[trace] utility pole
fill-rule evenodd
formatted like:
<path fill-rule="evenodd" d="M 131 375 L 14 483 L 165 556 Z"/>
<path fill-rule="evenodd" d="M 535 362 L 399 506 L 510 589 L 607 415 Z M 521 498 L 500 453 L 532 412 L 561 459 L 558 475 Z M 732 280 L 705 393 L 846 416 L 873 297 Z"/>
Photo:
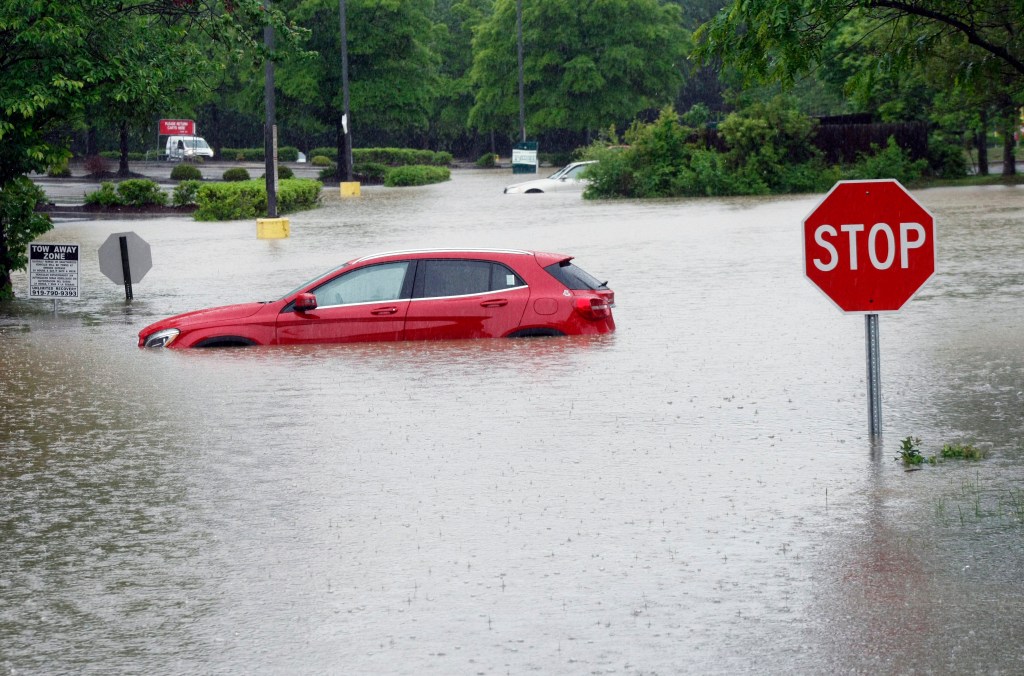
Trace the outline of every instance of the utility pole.
<path fill-rule="evenodd" d="M 518 82 L 519 111 L 520 131 L 521 141 L 526 142 L 525 113 L 524 88 L 524 69 L 522 19 L 522 0 L 517 0 L 516 11 L 517 40 Z"/>
<path fill-rule="evenodd" d="M 343 100 L 342 121 L 343 144 L 342 151 L 343 157 L 338 158 L 342 182 L 353 182 L 353 172 L 351 130 L 349 90 L 347 33 L 346 0 L 339 0 L 340 28 L 341 39 L 342 93 Z"/>
<path fill-rule="evenodd" d="M 274 28 L 268 23 L 264 28 L 264 45 L 269 54 L 265 62 L 265 173 L 267 197 L 267 218 L 277 218 L 277 163 L 276 152 L 277 148 L 274 67 L 273 62 L 269 55 L 274 46 Z M 270 11 L 270 0 L 264 0 L 264 8 Z"/>

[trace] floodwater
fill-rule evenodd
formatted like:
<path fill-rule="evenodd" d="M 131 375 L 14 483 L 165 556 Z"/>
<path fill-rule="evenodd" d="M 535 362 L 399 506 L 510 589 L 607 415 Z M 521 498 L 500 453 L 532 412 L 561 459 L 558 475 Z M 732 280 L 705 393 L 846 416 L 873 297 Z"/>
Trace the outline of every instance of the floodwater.
<path fill-rule="evenodd" d="M 19 300 L 0 308 L 0 674 L 116 673 L 333 674 L 1022 673 L 1024 662 L 1024 188 L 928 189 L 915 194 L 937 218 L 939 270 L 903 312 L 880 317 L 885 443 L 873 447 L 867 433 L 864 320 L 842 314 L 802 276 L 800 223 L 819 197 L 586 203 L 574 195 L 504 196 L 505 172 L 462 171 L 445 185 L 402 189 L 366 188 L 355 201 L 326 196 L 323 209 L 291 216 L 292 238 L 260 242 L 253 222 L 197 223 L 182 219 L 62 222 L 43 239 L 83 245 L 83 300 L 59 302 Z M 137 350 L 137 330 L 159 317 L 204 306 L 273 298 L 343 260 L 387 249 L 452 246 L 528 248 L 566 252 L 616 290 L 618 333 L 600 338 L 384 344 L 180 352 Z M 110 233 L 132 229 L 151 244 L 154 264 L 130 303 L 97 269 L 94 253 Z M 906 436 L 919 437 L 928 456 L 948 442 L 970 442 L 992 452 L 983 462 L 949 462 L 908 473 L 894 458 Z"/>

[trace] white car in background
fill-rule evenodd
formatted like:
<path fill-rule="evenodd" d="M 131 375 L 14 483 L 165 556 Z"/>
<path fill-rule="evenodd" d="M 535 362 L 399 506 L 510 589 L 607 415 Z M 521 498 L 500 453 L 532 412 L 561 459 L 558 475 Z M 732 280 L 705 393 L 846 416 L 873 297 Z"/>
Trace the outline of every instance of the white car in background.
<path fill-rule="evenodd" d="M 504 188 L 504 194 L 519 194 L 540 193 L 564 191 L 573 191 L 582 192 L 590 182 L 582 176 L 587 168 L 591 165 L 596 164 L 596 161 L 582 161 L 572 163 L 555 172 L 546 178 L 532 180 L 510 185 Z"/>

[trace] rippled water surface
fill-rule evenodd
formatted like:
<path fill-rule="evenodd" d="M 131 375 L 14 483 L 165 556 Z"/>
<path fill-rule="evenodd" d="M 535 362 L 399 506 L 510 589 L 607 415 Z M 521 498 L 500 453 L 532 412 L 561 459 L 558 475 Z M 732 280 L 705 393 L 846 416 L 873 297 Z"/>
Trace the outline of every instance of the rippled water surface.
<path fill-rule="evenodd" d="M 0 673 L 307 673 L 484 674 L 527 673 L 1022 673 L 1024 663 L 1024 193 L 1020 188 L 936 189 L 915 193 L 937 218 L 939 269 L 934 279 L 901 313 L 880 318 L 885 442 L 873 448 L 867 436 L 863 318 L 843 315 L 802 277 L 800 222 L 819 198 L 586 203 L 574 195 L 502 196 L 507 173 L 462 171 L 448 185 L 403 189 L 364 188 L 363 197 L 291 216 L 292 238 L 260 242 L 252 222 L 198 223 L 182 219 L 62 222 L 43 239 L 83 245 L 83 294 L 80 301 L 15 301 L 0 310 Z M 600 338 L 383 344 L 181 352 L 136 350 L 136 332 L 157 318 L 198 307 L 278 297 L 296 284 L 351 257 L 390 249 L 449 246 L 515 247 L 565 252 L 616 290 L 618 333 Z M 133 229 L 152 245 L 154 265 L 130 304 L 97 270 L 94 252 L 110 233 Z M 992 452 L 988 460 L 905 471 L 893 458 L 905 436 L 921 437 L 926 455 L 951 442 L 972 442 Z"/>

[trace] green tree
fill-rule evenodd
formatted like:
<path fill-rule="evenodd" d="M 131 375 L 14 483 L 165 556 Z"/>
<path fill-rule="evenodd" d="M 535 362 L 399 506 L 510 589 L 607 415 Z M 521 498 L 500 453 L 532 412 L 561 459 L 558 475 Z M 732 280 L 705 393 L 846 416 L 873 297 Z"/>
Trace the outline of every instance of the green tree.
<path fill-rule="evenodd" d="M 439 79 L 431 120 L 430 137 L 439 148 L 458 152 L 469 153 L 473 139 L 466 124 L 474 102 L 474 90 L 471 71 L 473 62 L 472 41 L 474 32 L 493 10 L 493 0 L 438 0 L 435 16 L 436 26 L 433 50 L 439 57 Z"/>
<path fill-rule="evenodd" d="M 138 38 L 133 34 L 139 19 L 153 18 L 166 26 L 178 26 L 203 35 L 209 44 L 244 49 L 259 57 L 258 28 L 270 21 L 280 29 L 283 45 L 297 38 L 276 12 L 267 12 L 259 0 L 126 0 L 114 4 L 102 0 L 35 0 L 30 3 L 0 3 L 0 159 L 0 188 L 5 200 L 28 200 L 18 208 L 8 208 L 8 213 L 25 213 L 24 208 L 35 204 L 32 194 L 13 185 L 24 175 L 64 161 L 68 156 L 68 131 L 81 121 L 88 104 L 101 100 L 116 82 L 128 82 L 133 87 L 145 87 L 140 81 L 148 76 L 145 64 L 169 63 L 180 56 L 181 41 Z M 15 249 L 23 233 L 39 235 L 37 219 L 17 217 L 0 228 L 0 298 L 11 298 L 10 272 L 25 266 Z M 140 95 L 138 90 L 124 90 L 125 99 Z"/>
<path fill-rule="evenodd" d="M 346 6 L 348 33 L 351 126 L 353 136 L 364 143 L 382 138 L 421 139 L 429 127 L 429 115 L 435 93 L 437 62 L 429 48 L 434 26 L 429 16 L 430 0 L 348 0 Z M 279 4 L 296 23 L 309 29 L 311 36 L 306 47 L 317 55 L 311 60 L 287 59 L 280 63 L 276 79 L 277 85 L 287 100 L 304 109 L 322 128 L 335 130 L 337 146 L 341 152 L 342 82 L 341 78 L 339 5 L 337 0 L 289 0 Z"/>
<path fill-rule="evenodd" d="M 528 2 L 523 3 L 524 80 L 526 93 L 527 128 L 533 133 L 557 129 L 588 132 L 632 119 L 640 111 L 657 108 L 673 101 L 680 86 L 690 37 L 681 25 L 679 6 L 654 0 L 551 0 Z M 511 130 L 518 127 L 518 91 L 515 0 L 496 0 L 494 14 L 481 24 L 474 40 L 473 80 L 477 88 L 476 101 L 470 113 L 470 125 L 482 130 Z"/>
<path fill-rule="evenodd" d="M 790 80 L 821 63 L 825 51 L 836 31 L 851 19 L 861 19 L 868 22 L 862 33 L 885 36 L 887 52 L 894 63 L 903 64 L 934 54 L 943 45 L 954 43 L 970 54 L 970 59 L 977 64 L 992 60 L 1020 81 L 1024 72 L 1024 4 L 1005 0 L 980 0 L 973 2 L 953 0 L 732 0 L 720 13 L 698 31 L 699 53 L 703 58 L 718 57 L 738 65 L 753 79 L 775 79 Z"/>

